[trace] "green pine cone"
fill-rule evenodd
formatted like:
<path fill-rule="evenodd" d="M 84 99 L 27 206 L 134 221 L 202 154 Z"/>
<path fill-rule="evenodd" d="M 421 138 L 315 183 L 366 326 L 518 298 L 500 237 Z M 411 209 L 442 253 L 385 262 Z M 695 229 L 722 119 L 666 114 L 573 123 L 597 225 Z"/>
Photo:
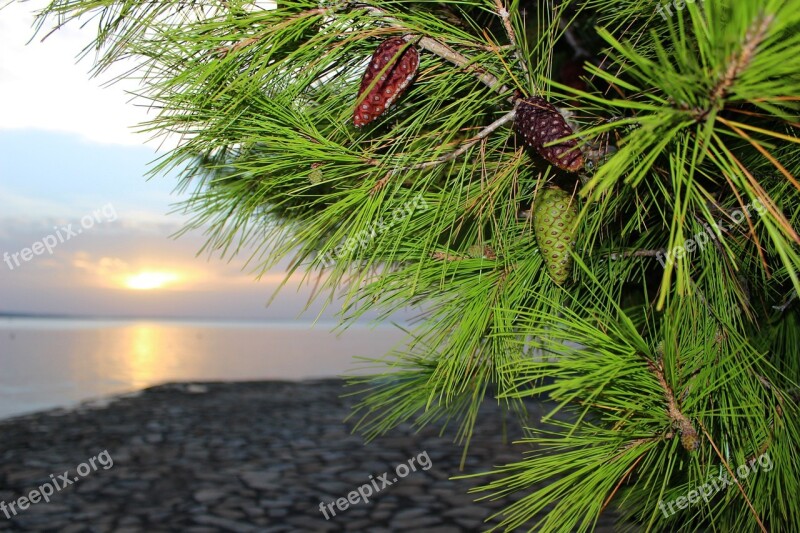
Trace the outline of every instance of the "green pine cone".
<path fill-rule="evenodd" d="M 563 285 L 569 277 L 572 265 L 571 250 L 574 245 L 575 225 L 578 213 L 577 201 L 562 189 L 555 187 L 548 187 L 539 192 L 533 208 L 533 223 L 536 238 L 550 276 L 556 284 Z"/>

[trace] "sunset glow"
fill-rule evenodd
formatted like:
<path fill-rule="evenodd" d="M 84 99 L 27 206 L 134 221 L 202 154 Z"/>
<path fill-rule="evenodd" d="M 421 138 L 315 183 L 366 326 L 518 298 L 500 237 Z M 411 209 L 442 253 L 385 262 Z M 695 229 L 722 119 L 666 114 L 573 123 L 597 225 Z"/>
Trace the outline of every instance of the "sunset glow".
<path fill-rule="evenodd" d="M 128 276 L 125 281 L 125 286 L 130 289 L 139 290 L 147 290 L 160 289 L 176 281 L 180 278 L 177 274 L 168 272 L 156 272 L 146 271 L 134 275 Z"/>

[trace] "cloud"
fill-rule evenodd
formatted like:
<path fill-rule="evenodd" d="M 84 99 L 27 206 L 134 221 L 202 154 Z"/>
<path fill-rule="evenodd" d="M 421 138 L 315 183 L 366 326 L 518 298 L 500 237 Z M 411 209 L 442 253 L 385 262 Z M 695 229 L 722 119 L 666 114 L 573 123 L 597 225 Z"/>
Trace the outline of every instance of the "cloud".
<path fill-rule="evenodd" d="M 169 237 L 178 226 L 139 221 L 135 226 L 123 227 L 117 222 L 97 225 L 57 245 L 50 254 L 45 252 L 26 261 L 20 259 L 20 252 L 56 232 L 49 221 L 0 219 L 0 227 L 12 228 L 0 237 L 0 312 L 20 312 L 83 314 L 185 316 L 219 316 L 256 318 L 262 316 L 287 319 L 296 316 L 306 304 L 310 290 L 308 283 L 299 288 L 301 275 L 293 275 L 281 296 L 269 310 L 266 305 L 271 295 L 285 277 L 285 264 L 270 270 L 259 281 L 245 263 L 252 251 L 243 250 L 239 256 L 224 261 L 217 256 L 196 257 L 206 238 L 199 232 L 189 232 L 177 240 Z M 166 281 L 157 291 L 131 291 L 151 279 Z M 2 260 L 6 253 L 11 257 L 12 269 Z M 18 254 L 19 265 L 14 266 L 13 254 Z"/>
<path fill-rule="evenodd" d="M 155 111 L 150 109 L 148 101 L 136 96 L 141 88 L 137 81 L 129 79 L 118 79 L 137 65 L 133 60 L 124 60 L 114 64 L 98 78 L 90 78 L 93 54 L 89 53 L 77 63 L 78 56 L 96 37 L 96 24 L 87 24 L 83 27 L 74 21 L 47 35 L 53 24 L 53 18 L 34 39 L 35 14 L 49 4 L 49 0 L 30 0 L 23 2 L 13 1 L 3 7 L 0 22 L 0 94 L 14 96 L 0 99 L 0 129 L 39 129 L 80 134 L 85 139 L 104 144 L 139 145 L 146 144 L 164 152 L 178 145 L 180 138 L 174 135 L 152 138 L 152 133 L 136 133 L 136 127 L 155 117 Z M 275 1 L 256 0 L 248 8 L 252 10 L 275 9 Z"/>
<path fill-rule="evenodd" d="M 10 190 L 0 183 L 0 203 L 3 207 L 4 221 L 13 223 L 13 219 L 16 218 L 18 223 L 28 219 L 29 213 L 47 213 L 54 217 L 67 217 L 73 214 L 74 210 L 62 202 L 58 202 L 54 200 L 21 193 Z M 9 225 L 5 224 L 0 227 L 0 235 L 9 230 Z"/>
<path fill-rule="evenodd" d="M 95 26 L 90 24 L 84 30 L 74 24 L 64 27 L 41 42 L 44 31 L 32 41 L 34 12 L 49 3 L 41 0 L 34 0 L 27 2 L 13 2 L 4 8 L 0 17 L 0 49 L 4 50 L 0 58 L 0 94 L 7 96 L 0 100 L 0 129 L 37 129 L 76 133 L 91 141 L 104 144 L 143 145 L 149 136 L 135 133 L 133 127 L 153 116 L 145 107 L 133 105 L 129 92 L 137 89 L 133 82 L 125 81 L 101 88 L 102 79 L 89 79 L 90 58 L 76 64 L 77 55 L 91 40 Z"/>

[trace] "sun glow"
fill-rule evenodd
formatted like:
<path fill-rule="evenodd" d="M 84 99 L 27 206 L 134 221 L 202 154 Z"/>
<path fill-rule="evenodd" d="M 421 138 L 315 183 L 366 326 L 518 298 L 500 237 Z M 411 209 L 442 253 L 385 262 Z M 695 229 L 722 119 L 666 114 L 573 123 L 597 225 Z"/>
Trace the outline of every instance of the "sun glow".
<path fill-rule="evenodd" d="M 128 276 L 125 280 L 125 286 L 130 289 L 137 290 L 150 290 L 162 288 L 180 279 L 177 274 L 169 272 L 160 272 L 146 271 L 140 273 Z"/>

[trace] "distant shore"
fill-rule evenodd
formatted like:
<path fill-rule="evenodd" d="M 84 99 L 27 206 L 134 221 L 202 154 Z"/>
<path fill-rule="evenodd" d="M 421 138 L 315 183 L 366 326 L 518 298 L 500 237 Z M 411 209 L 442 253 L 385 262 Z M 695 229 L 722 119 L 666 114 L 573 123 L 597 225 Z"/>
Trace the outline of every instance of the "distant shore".
<path fill-rule="evenodd" d="M 488 471 L 493 465 L 520 460 L 521 448 L 501 443 L 502 421 L 498 407 L 487 402 L 472 440 L 464 472 L 458 470 L 462 449 L 453 442 L 453 430 L 439 438 L 438 428 L 428 427 L 417 433 L 407 424 L 368 444 L 343 421 L 355 400 L 340 397 L 345 391 L 339 379 L 296 382 L 183 383 L 155 387 L 102 404 L 85 404 L 73 410 L 57 410 L 0 421 L 0 531 L 118 532 L 161 531 L 213 532 L 388 531 L 462 532 L 489 529 L 483 520 L 510 501 L 475 502 L 467 491 L 481 480 L 449 480 L 450 476 Z M 611 515 L 603 519 L 596 531 L 615 532 Z M 52 492 L 48 502 L 42 501 L 41 492 Z M 16 515 L 7 510 L 13 501 Z"/>

